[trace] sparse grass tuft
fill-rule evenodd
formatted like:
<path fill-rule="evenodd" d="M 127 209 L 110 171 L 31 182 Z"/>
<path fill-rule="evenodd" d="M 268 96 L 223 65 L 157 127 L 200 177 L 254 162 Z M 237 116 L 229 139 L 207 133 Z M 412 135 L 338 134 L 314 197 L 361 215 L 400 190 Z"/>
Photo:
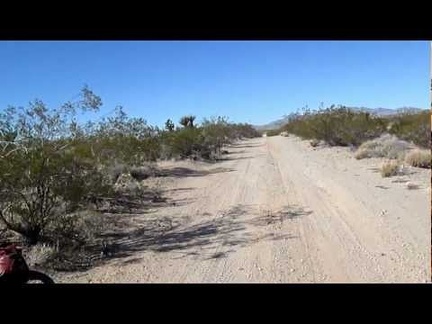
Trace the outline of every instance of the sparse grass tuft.
<path fill-rule="evenodd" d="M 430 150 L 416 149 L 407 154 L 405 158 L 405 162 L 409 165 L 414 167 L 427 168 L 431 169 L 431 152 Z"/>
<path fill-rule="evenodd" d="M 382 177 L 389 177 L 394 176 L 398 174 L 399 166 L 400 165 L 396 162 L 398 161 L 388 161 L 384 163 L 381 168 L 381 173 Z"/>
<path fill-rule="evenodd" d="M 46 244 L 47 243 L 39 243 L 35 245 L 30 247 L 25 251 L 23 252 L 24 258 L 25 256 L 26 261 L 30 267 L 38 266 L 39 265 L 43 265 L 58 252 L 55 246 Z"/>

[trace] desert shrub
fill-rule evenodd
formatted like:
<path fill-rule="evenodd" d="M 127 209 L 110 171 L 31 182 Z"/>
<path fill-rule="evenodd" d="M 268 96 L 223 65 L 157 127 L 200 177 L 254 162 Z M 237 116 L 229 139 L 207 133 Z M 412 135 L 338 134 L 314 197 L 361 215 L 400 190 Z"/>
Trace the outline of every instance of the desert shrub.
<path fill-rule="evenodd" d="M 0 128 L 2 151 L 0 158 L 0 220 L 7 229 L 20 234 L 30 245 L 37 244 L 47 227 L 62 221 L 61 216 L 78 210 L 84 205 L 86 197 L 101 194 L 110 190 L 104 174 L 97 167 L 91 147 L 85 139 L 82 130 L 75 121 L 76 111 L 98 110 L 101 103 L 100 98 L 93 94 L 88 88 L 84 88 L 82 92 L 83 100 L 74 104 L 68 103 L 57 109 L 49 109 L 38 99 L 27 108 L 17 108 L 9 107 L 0 116 Z"/>
<path fill-rule="evenodd" d="M 106 166 L 104 170 L 109 177 L 112 183 L 115 183 L 122 174 L 130 172 L 130 167 L 124 164 L 118 163 L 114 163 L 111 165 Z"/>
<path fill-rule="evenodd" d="M 43 265 L 58 252 L 56 246 L 45 243 L 39 243 L 35 245 L 28 248 L 23 251 L 23 254 L 26 260 L 27 264 L 31 267 Z"/>
<path fill-rule="evenodd" d="M 177 130 L 173 132 L 169 139 L 169 145 L 173 154 L 177 155 L 181 158 L 186 158 L 198 155 L 200 155 L 205 158 L 209 157 L 210 152 L 210 148 L 206 149 L 203 145 L 204 139 L 202 135 L 201 129 L 189 127 L 185 127 L 185 128 Z"/>
<path fill-rule="evenodd" d="M 359 159 L 377 157 L 383 157 L 391 159 L 403 158 L 404 156 L 413 146 L 407 142 L 399 139 L 396 136 L 388 134 L 384 134 L 379 137 L 375 139 L 367 141 L 361 144 L 355 153 L 355 158 Z"/>
<path fill-rule="evenodd" d="M 292 114 L 289 119 L 288 123 L 281 129 L 305 139 L 313 139 L 322 140 L 333 146 L 346 146 L 350 145 L 357 146 L 363 142 L 378 136 L 385 130 L 385 123 L 382 119 L 365 112 L 358 112 L 343 106 L 336 107 L 335 105 L 325 109 L 322 108 L 316 111 L 306 110 L 301 114 Z"/>
<path fill-rule="evenodd" d="M 130 171 L 129 172 L 132 178 L 138 181 L 141 181 L 146 179 L 150 177 L 154 177 L 158 175 L 158 170 L 155 165 L 150 164 L 146 164 L 139 167 L 132 167 Z"/>
<path fill-rule="evenodd" d="M 227 117 L 213 117 L 209 119 L 204 119 L 201 125 L 202 135 L 204 139 L 202 144 L 206 149 L 210 151 L 210 155 L 211 159 L 217 159 L 221 154 L 222 147 L 235 141 L 247 138 L 261 137 L 261 134 L 249 124 L 240 124 L 230 123 Z"/>
<path fill-rule="evenodd" d="M 393 160 L 389 161 L 388 161 L 383 164 L 380 171 L 383 178 L 384 177 L 390 177 L 398 174 L 399 166 L 398 162 Z"/>
<path fill-rule="evenodd" d="M 203 146 L 207 148 L 214 153 L 219 154 L 223 146 L 231 142 L 234 136 L 233 131 L 226 117 L 211 117 L 213 118 L 203 120 L 202 125 Z"/>
<path fill-rule="evenodd" d="M 114 185 L 115 197 L 118 198 L 132 198 L 132 200 L 140 199 L 139 200 L 144 198 L 147 186 L 141 181 L 136 179 L 129 173 L 125 173 L 120 176 L 117 181 Z"/>
<path fill-rule="evenodd" d="M 163 159 L 179 158 L 181 159 L 188 158 L 208 160 L 213 160 L 218 158 L 221 154 L 223 146 L 243 138 L 251 138 L 261 136 L 250 124 L 237 124 L 229 123 L 227 117 L 212 117 L 208 119 L 204 118 L 202 122 L 199 126 L 190 123 L 190 118 L 195 116 L 185 116 L 180 120 L 182 127 L 175 130 L 160 131 L 158 136 L 159 142 L 159 157 Z"/>
<path fill-rule="evenodd" d="M 266 131 L 267 136 L 269 137 L 273 136 L 277 136 L 281 133 L 280 132 L 277 128 L 276 130 L 270 130 Z"/>
<path fill-rule="evenodd" d="M 14 233 L 8 230 L 4 223 L 0 223 L 0 242 L 14 241 L 13 240 L 13 235 Z"/>
<path fill-rule="evenodd" d="M 35 246 L 30 247 L 25 255 L 32 260 L 37 261 L 38 265 L 46 269 L 50 269 L 70 271 L 81 269 L 92 265 L 95 257 L 99 257 L 101 249 L 102 233 L 107 230 L 112 230 L 114 225 L 106 219 L 108 217 L 100 213 L 83 211 L 66 215 L 62 215 L 62 221 L 51 224 L 45 231 L 47 238 L 43 244 L 39 243 Z"/>
<path fill-rule="evenodd" d="M 408 153 L 405 157 L 405 162 L 409 165 L 410 165 L 414 167 L 427 168 L 431 168 L 431 151 L 429 150 L 425 150 L 415 149 Z"/>
<path fill-rule="evenodd" d="M 231 137 L 234 141 L 235 140 L 246 138 L 253 138 L 260 137 L 263 135 L 255 129 L 252 125 L 245 123 L 239 123 L 237 124 L 230 124 L 229 126 L 232 131 L 231 132 Z"/>
<path fill-rule="evenodd" d="M 94 243 L 99 237 L 101 233 L 109 224 L 107 223 L 103 214 L 86 210 L 82 210 L 74 213 L 65 214 L 59 215 L 59 221 L 50 223 L 44 230 L 42 234 L 44 238 L 43 242 L 46 242 L 60 251 L 65 248 L 78 248 L 86 244 Z"/>
<path fill-rule="evenodd" d="M 77 124 L 78 111 L 97 111 L 102 103 L 101 99 L 86 87 L 82 90 L 82 100 L 74 103 L 67 103 L 57 109 L 48 109 L 43 102 L 36 100 L 27 108 L 16 108 L 10 107 L 0 114 L 0 225 L 8 230 L 19 234 L 31 245 L 37 244 L 40 240 L 55 241 L 60 233 L 66 238 L 62 242 L 84 241 L 90 237 L 79 233 L 81 219 L 77 214 L 101 199 L 118 199 L 116 187 L 123 174 L 128 174 L 136 183 L 155 174 L 156 170 L 147 164 L 162 158 L 187 158 L 216 159 L 223 146 L 237 139 L 259 136 L 258 132 L 250 125 L 229 123 L 227 119 L 221 117 L 204 120 L 201 126 L 194 124 L 195 116 L 186 116 L 180 120 L 184 127 L 175 129 L 171 120 L 167 121 L 165 131 L 148 125 L 144 118 L 129 118 L 121 107 L 117 107 L 115 114 L 96 123 Z M 134 190 L 138 192 L 137 197 L 145 193 L 133 187 L 128 194 L 130 198 Z M 136 185 L 131 182 L 128 186 Z"/>
<path fill-rule="evenodd" d="M 389 132 L 395 135 L 399 138 L 406 141 L 411 142 L 415 144 L 424 148 L 429 148 L 431 145 L 431 136 L 430 132 L 431 124 L 431 117 L 430 111 L 426 110 L 419 112 L 408 112 L 402 113 L 390 119 L 391 125 Z"/>
<path fill-rule="evenodd" d="M 149 126 L 143 118 L 129 118 L 122 108 L 123 107 L 117 107 L 115 116 L 104 119 L 92 128 L 92 134 L 89 138 L 92 144 L 92 148 L 99 160 L 99 163 L 112 165 L 113 163 L 120 163 L 132 166 L 134 165 L 138 166 L 147 161 L 156 161 L 160 156 L 160 133 L 159 129 Z"/>
<path fill-rule="evenodd" d="M 129 174 L 132 178 L 138 181 L 144 180 L 150 177 L 158 176 L 159 172 L 155 164 L 151 162 L 144 162 L 142 165 L 138 166 L 131 165 L 121 164 L 108 165 L 105 170 L 111 179 L 112 183 L 116 183 L 121 175 L 125 174 Z"/>

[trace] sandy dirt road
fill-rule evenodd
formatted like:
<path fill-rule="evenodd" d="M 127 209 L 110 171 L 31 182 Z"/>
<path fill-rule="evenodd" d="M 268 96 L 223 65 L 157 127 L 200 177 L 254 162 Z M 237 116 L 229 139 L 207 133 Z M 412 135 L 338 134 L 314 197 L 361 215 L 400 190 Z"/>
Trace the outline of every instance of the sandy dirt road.
<path fill-rule="evenodd" d="M 215 164 L 193 163 L 171 166 L 171 175 L 164 179 L 165 194 L 171 203 L 168 207 L 158 208 L 144 215 L 129 216 L 135 224 L 126 234 L 118 235 L 119 255 L 103 265 L 82 273 L 62 275 L 58 281 L 63 282 L 125 283 L 168 282 L 192 283 L 233 282 L 274 282 L 279 283 L 320 282 L 429 282 L 431 277 L 430 266 L 431 219 L 430 214 L 430 170 L 416 169 L 408 176 L 384 178 L 376 171 L 382 161 L 377 159 L 355 160 L 348 148 L 312 148 L 307 142 L 291 137 L 276 136 L 249 140 L 230 146 L 226 160 Z M 405 184 L 407 180 L 414 181 L 419 185 L 418 189 L 408 190 Z M 159 226 L 157 231 L 152 229 L 149 222 Z"/>

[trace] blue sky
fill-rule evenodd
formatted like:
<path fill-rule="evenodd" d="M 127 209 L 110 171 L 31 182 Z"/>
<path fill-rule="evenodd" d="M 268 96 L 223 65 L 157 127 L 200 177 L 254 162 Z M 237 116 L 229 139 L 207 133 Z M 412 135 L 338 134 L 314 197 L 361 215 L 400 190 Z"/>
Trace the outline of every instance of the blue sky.
<path fill-rule="evenodd" d="M 354 106 L 396 108 L 407 106 L 429 108 L 429 43 L 425 41 L 369 41 L 137 41 L 60 41 L 0 41 L 0 110 L 8 106 L 25 106 L 36 97 L 53 107 L 75 98 L 84 84 L 88 84 L 91 89 L 102 98 L 104 104 L 99 115 L 88 117 L 93 119 L 110 113 L 118 105 L 122 105 L 129 115 L 145 118 L 150 124 L 161 126 L 168 117 L 177 122 L 182 115 L 193 114 L 200 120 L 204 117 L 220 115 L 228 116 L 231 121 L 264 124 L 307 105 L 311 108 L 317 108 L 322 101 L 325 106 L 336 104 Z"/>

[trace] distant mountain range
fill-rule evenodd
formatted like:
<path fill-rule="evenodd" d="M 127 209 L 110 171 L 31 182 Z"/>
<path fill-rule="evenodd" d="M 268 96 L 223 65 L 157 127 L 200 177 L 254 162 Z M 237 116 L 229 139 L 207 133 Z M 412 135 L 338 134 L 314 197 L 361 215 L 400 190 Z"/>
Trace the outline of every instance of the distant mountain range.
<path fill-rule="evenodd" d="M 352 109 L 358 111 L 364 111 L 380 116 L 389 116 L 397 114 L 403 112 L 411 111 L 412 112 L 419 112 L 426 109 L 417 108 L 413 107 L 404 107 L 396 109 L 384 108 L 379 107 L 379 108 L 354 107 L 349 107 Z M 260 130 L 258 131 L 277 129 L 284 125 L 288 122 L 289 116 L 286 116 L 282 118 L 264 125 L 254 125 L 255 129 Z"/>

